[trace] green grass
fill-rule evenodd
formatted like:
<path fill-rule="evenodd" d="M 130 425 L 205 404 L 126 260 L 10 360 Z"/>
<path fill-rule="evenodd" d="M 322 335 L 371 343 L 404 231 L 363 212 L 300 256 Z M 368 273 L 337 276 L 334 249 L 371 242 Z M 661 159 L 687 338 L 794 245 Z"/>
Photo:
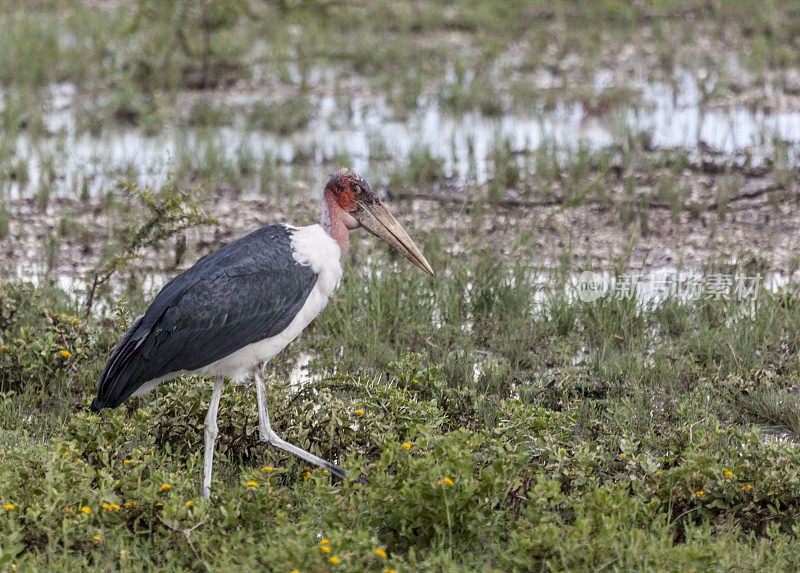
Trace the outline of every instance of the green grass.
<path fill-rule="evenodd" d="M 433 238 L 424 247 L 441 278 L 430 280 L 403 261 L 349 269 L 335 299 L 301 338 L 272 362 L 268 395 L 275 430 L 287 439 L 370 478 L 371 486 L 332 483 L 329 476 L 259 441 L 253 388 L 228 386 L 223 393 L 212 502 L 200 498 L 202 426 L 210 390 L 208 381 L 188 379 L 166 384 L 150 398 L 129 400 L 123 407 L 97 415 L 86 412 L 104 359 L 138 307 L 84 323 L 77 302 L 59 291 L 5 283 L 0 294 L 1 382 L 0 503 L 12 505 L 0 525 L 4 563 L 26 570 L 70 567 L 140 569 L 143 562 L 170 569 L 275 567 L 303 570 L 471 570 L 720 569 L 792 569 L 798 565 L 796 522 L 800 513 L 800 452 L 795 445 L 766 437 L 759 428 L 774 425 L 800 434 L 795 390 L 800 374 L 800 299 L 796 292 L 761 293 L 757 306 L 707 298 L 685 303 L 671 297 L 654 308 L 617 298 L 585 303 L 568 298 L 557 281 L 544 287 L 535 270 L 486 258 L 446 259 Z M 289 387 L 288 375 L 300 351 L 311 351 L 315 381 L 299 390 Z"/>
<path fill-rule="evenodd" d="M 621 298 L 582 303 L 565 291 L 579 246 L 554 247 L 563 265 L 547 269 L 531 266 L 529 238 L 543 230 L 559 241 L 551 216 L 498 249 L 486 229 L 512 225 L 508 216 L 545 205 L 570 218 L 580 208 L 602 209 L 631 241 L 610 262 L 618 274 L 628 270 L 637 237 L 660 231 L 653 209 L 669 209 L 673 221 L 702 216 L 720 229 L 742 207 L 737 198 L 752 182 L 737 158 L 721 158 L 711 174 L 687 149 L 653 150 L 653 134 L 615 125 L 610 147 L 564 146 L 549 138 L 530 150 L 499 139 L 487 155 L 489 179 L 428 210 L 403 204 L 397 215 L 430 217 L 417 228 L 444 227 L 442 233 L 414 233 L 438 274 L 434 281 L 370 238 L 354 235 L 345 275 L 327 310 L 269 366 L 268 396 L 275 430 L 287 440 L 370 478 L 371 486 L 343 483 L 258 440 L 254 391 L 246 385 L 224 388 L 211 503 L 200 496 L 204 418 L 210 394 L 209 381 L 188 377 L 98 416 L 87 411 L 105 360 L 126 327 L 155 294 L 142 290 L 144 272 L 165 272 L 187 244 L 157 233 L 132 242 L 131 232 L 163 229 L 132 225 L 129 216 L 200 183 L 212 204 L 257 189 L 266 208 L 305 220 L 317 206 L 304 194 L 320 176 L 317 144 L 299 144 L 288 161 L 222 140 L 224 125 L 288 136 L 310 125 L 320 97 L 331 95 L 346 109 L 354 95 L 369 103 L 383 96 L 399 122 L 410 117 L 424 101 L 450 114 L 548 113 L 559 103 L 579 103 L 601 122 L 640 102 L 640 93 L 617 85 L 593 89 L 596 70 L 617 68 L 624 46 L 634 46 L 633 64 L 651 79 L 674 80 L 677 67 L 697 76 L 737 54 L 758 87 L 783 82 L 780 72 L 798 65 L 795 37 L 800 13 L 789 0 L 767 3 L 670 0 L 491 4 L 467 0 L 452 8 L 436 2 L 249 3 L 143 0 L 128 7 L 76 0 L 9 1 L 0 5 L 0 237 L 12 247 L 30 205 L 5 198 L 14 186 L 53 221 L 39 236 L 39 288 L 16 282 L 0 282 L 0 570 L 265 570 L 297 571 L 772 570 L 799 569 L 800 453 L 794 443 L 774 439 L 767 430 L 800 435 L 797 389 L 800 378 L 800 293 L 762 291 L 756 306 L 706 298 L 644 306 Z M 145 174 L 136 161 L 68 174 L 68 136 L 49 133 L 45 120 L 53 84 L 72 83 L 77 130 L 98 136 L 124 126 L 155 136 L 167 127 L 191 130 L 176 150 L 168 188 L 139 202 L 114 186 Z M 398 160 L 382 142 L 371 150 L 370 180 L 402 193 L 449 194 L 455 184 L 441 159 L 422 146 Z M 98 289 L 93 314 L 84 319 L 85 282 L 69 294 L 51 286 L 76 249 L 115 278 Z M 792 145 L 775 139 L 768 200 L 777 210 L 790 195 L 797 172 Z M 716 85 L 701 81 L 705 104 L 742 89 L 724 74 Z M 288 383 L 296 362 L 308 354 L 313 381 L 298 389 Z M 217 234 L 198 230 L 196 258 L 231 236 L 229 227 Z M 739 270 L 751 275 L 769 268 L 753 256 Z M 352 163 L 341 154 L 323 160 L 324 169 Z M 263 94 L 230 106 L 222 96 Z M 552 73 L 552 86 L 541 89 L 533 79 Z M 710 254 L 709 272 L 729 272 Z M 142 265 L 125 261 L 150 246 Z M 18 142 L 24 137 L 32 153 L 21 157 Z M 99 201 L 88 189 L 103 182 Z"/>
<path fill-rule="evenodd" d="M 251 114 L 270 129 L 274 124 L 280 133 L 308 120 L 301 98 L 310 90 L 339 91 L 341 83 L 359 78 L 358 91 L 391 91 L 389 100 L 400 118 L 415 108 L 420 97 L 439 100 L 442 107 L 456 113 L 477 110 L 494 117 L 512 109 L 550 109 L 555 101 L 581 101 L 591 114 L 601 114 L 636 101 L 639 94 L 621 85 L 591 90 L 593 72 L 615 66 L 621 47 L 634 46 L 635 58 L 654 77 L 671 77 L 676 66 L 698 71 L 724 67 L 730 53 L 740 54 L 741 63 L 756 74 L 754 85 L 783 81 L 768 72 L 798 65 L 798 53 L 793 43 L 800 12 L 790 0 L 755 6 L 748 2 L 728 1 L 715 4 L 656 0 L 635 4 L 619 1 L 578 5 L 567 0 L 520 2 L 498 8 L 484 2 L 464 1 L 451 10 L 436 2 L 407 3 L 386 1 L 313 4 L 284 2 L 253 5 L 245 0 L 228 0 L 205 4 L 182 0 L 143 0 L 128 6 L 100 6 L 78 0 L 55 0 L 38 3 L 32 11 L 23 0 L 11 0 L 0 6 L 0 85 L 18 91 L 24 100 L 45 95 L 50 84 L 65 82 L 75 85 L 83 97 L 97 100 L 96 109 L 87 110 L 82 127 L 93 131 L 119 123 L 136 123 L 152 131 L 160 130 L 163 115 L 174 118 L 185 116 L 178 94 L 188 90 L 226 91 L 251 81 L 270 84 L 265 90 L 289 97 L 288 109 L 254 107 Z M 190 115 L 190 122 L 228 122 L 224 110 L 196 108 Z M 559 80 L 553 88 L 532 88 L 531 72 L 552 71 Z M 710 49 L 696 44 L 697 29 L 714 44 Z M 727 89 L 723 80 L 716 88 L 724 98 Z M 580 65 L 563 64 L 576 57 Z"/>
<path fill-rule="evenodd" d="M 445 181 L 444 160 L 438 157 L 434 157 L 428 148 L 415 148 L 410 153 L 406 164 L 396 165 L 390 176 L 390 187 L 397 188 L 412 187 L 421 185 L 440 184 Z"/>
<path fill-rule="evenodd" d="M 252 108 L 247 117 L 247 124 L 249 128 L 271 131 L 284 135 L 294 132 L 305 127 L 311 119 L 311 105 L 306 99 L 292 99 L 280 102 L 263 103 L 256 103 Z"/>

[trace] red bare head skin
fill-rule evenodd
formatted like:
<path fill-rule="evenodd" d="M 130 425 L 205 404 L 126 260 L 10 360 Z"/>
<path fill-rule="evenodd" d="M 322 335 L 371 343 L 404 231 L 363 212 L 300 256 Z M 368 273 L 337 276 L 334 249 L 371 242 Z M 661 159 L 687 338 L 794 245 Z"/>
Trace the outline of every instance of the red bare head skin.
<path fill-rule="evenodd" d="M 325 230 L 339 244 L 341 257 L 349 245 L 349 231 L 360 227 L 397 249 L 414 264 L 427 273 L 434 277 L 434 272 L 422 253 L 394 217 L 373 192 L 366 181 L 357 174 L 346 169 L 342 169 L 332 175 L 326 185 L 324 192 L 322 224 Z"/>
<path fill-rule="evenodd" d="M 343 168 L 332 175 L 326 185 L 325 192 L 331 194 L 334 198 L 339 206 L 346 212 L 350 213 L 358 209 L 357 201 L 366 205 L 380 202 L 378 198 L 372 191 L 368 183 L 359 175 L 345 168 Z"/>
<path fill-rule="evenodd" d="M 357 201 L 366 204 L 380 203 L 378 197 L 374 194 L 366 181 L 359 175 L 347 169 L 343 168 L 332 175 L 325 186 L 324 195 L 324 210 L 322 220 L 323 226 L 330 236 L 336 240 L 343 256 L 349 246 L 349 231 L 361 226 L 359 221 L 350 214 L 359 210 Z"/>

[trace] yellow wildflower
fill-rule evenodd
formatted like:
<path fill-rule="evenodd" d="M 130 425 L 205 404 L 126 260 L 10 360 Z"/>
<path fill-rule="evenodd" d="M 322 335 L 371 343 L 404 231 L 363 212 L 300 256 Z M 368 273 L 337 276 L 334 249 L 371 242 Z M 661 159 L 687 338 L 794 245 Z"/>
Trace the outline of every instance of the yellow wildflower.
<path fill-rule="evenodd" d="M 407 442 L 406 442 L 402 444 L 402 448 L 405 449 L 409 449 L 411 448 L 411 444 Z"/>
<path fill-rule="evenodd" d="M 6 345 L 2 345 L 1 347 L 0 345 L 0 350 L 6 350 L 7 348 L 7 346 Z"/>
<path fill-rule="evenodd" d="M 727 469 L 728 468 L 723 468 L 723 473 L 724 477 L 729 478 L 733 476 L 733 472 Z"/>
<path fill-rule="evenodd" d="M 385 550 L 381 549 L 375 549 L 374 552 L 374 554 L 383 559 L 387 558 L 387 554 Z"/>
<path fill-rule="evenodd" d="M 159 492 L 162 492 L 170 490 L 172 487 L 170 484 L 166 483 L 165 483 L 160 487 Z"/>
<path fill-rule="evenodd" d="M 74 323 L 78 322 L 78 319 L 77 318 L 72 318 L 71 321 L 72 324 L 76 324 Z"/>
<path fill-rule="evenodd" d="M 275 469 L 273 467 L 269 466 L 265 466 L 261 468 L 262 473 L 263 472 L 271 472 Z"/>
<path fill-rule="evenodd" d="M 128 509 L 136 507 L 137 503 L 136 501 L 130 501 L 125 503 L 124 502 L 124 507 Z"/>
<path fill-rule="evenodd" d="M 354 411 L 354 414 L 359 415 L 364 415 L 365 413 L 362 409 L 358 409 Z"/>
<path fill-rule="evenodd" d="M 625 453 L 621 453 L 620 456 L 620 458 L 625 458 L 626 456 L 626 454 Z"/>
<path fill-rule="evenodd" d="M 291 573 L 300 573 L 299 570 L 295 569 L 294 569 L 289 572 Z"/>
<path fill-rule="evenodd" d="M 83 506 L 80 510 L 82 512 L 87 515 L 91 513 L 92 509 L 87 506 Z"/>
<path fill-rule="evenodd" d="M 120 556 L 121 558 L 125 558 L 127 555 L 127 550 L 123 549 L 121 549 L 120 552 Z"/>
<path fill-rule="evenodd" d="M 65 350 L 61 350 L 60 353 L 61 356 L 67 358 L 68 358 L 72 355 L 71 354 L 69 351 Z"/>
<path fill-rule="evenodd" d="M 325 553 L 329 553 L 331 552 L 331 548 L 330 547 L 326 545 L 321 547 L 321 551 Z"/>
<path fill-rule="evenodd" d="M 109 506 L 112 511 L 115 511 L 120 509 L 120 506 L 116 504 L 112 504 Z"/>
<path fill-rule="evenodd" d="M 190 500 L 185 503 L 185 507 L 191 507 L 193 506 L 193 502 Z"/>
<path fill-rule="evenodd" d="M 393 569 L 387 568 L 385 570 L 384 568 L 384 573 L 397 573 L 397 571 Z"/>
<path fill-rule="evenodd" d="M 68 507 L 66 507 L 65 510 L 67 512 L 70 514 L 74 515 L 74 510 L 72 508 Z"/>
<path fill-rule="evenodd" d="M 749 491 L 752 487 L 752 485 L 750 484 L 746 484 L 748 485 L 742 486 L 741 490 L 744 491 Z"/>
<path fill-rule="evenodd" d="M 303 474 L 304 479 L 309 479 L 311 475 L 311 472 L 309 471 L 305 471 Z"/>
<path fill-rule="evenodd" d="M 126 464 L 134 463 L 129 459 L 125 459 L 123 463 Z"/>
<path fill-rule="evenodd" d="M 330 563 L 334 564 L 334 565 L 339 563 L 340 561 L 339 557 L 333 556 L 329 558 Z"/>
<path fill-rule="evenodd" d="M 704 496 L 704 491 L 700 490 L 698 491 L 697 491 L 695 495 L 699 498 Z"/>
<path fill-rule="evenodd" d="M 320 541 L 320 545 L 328 545 L 330 542 L 331 541 L 327 538 L 325 538 Z"/>
<path fill-rule="evenodd" d="M 454 484 L 453 480 L 448 477 L 445 477 L 444 480 L 443 479 L 445 485 L 452 485 Z"/>
<path fill-rule="evenodd" d="M 411 380 L 414 382 L 412 383 L 418 383 L 418 380 L 416 379 Z"/>
<path fill-rule="evenodd" d="M 15 508 L 16 507 L 12 504 L 5 504 L 3 507 L 3 509 L 7 510 L 11 510 Z"/>
<path fill-rule="evenodd" d="M 100 540 L 101 542 L 101 537 L 98 535 L 94 535 L 93 538 L 94 540 L 99 542 Z"/>
<path fill-rule="evenodd" d="M 253 488 L 258 486 L 258 483 L 254 481 L 248 481 L 246 484 L 247 487 L 251 487 Z"/>

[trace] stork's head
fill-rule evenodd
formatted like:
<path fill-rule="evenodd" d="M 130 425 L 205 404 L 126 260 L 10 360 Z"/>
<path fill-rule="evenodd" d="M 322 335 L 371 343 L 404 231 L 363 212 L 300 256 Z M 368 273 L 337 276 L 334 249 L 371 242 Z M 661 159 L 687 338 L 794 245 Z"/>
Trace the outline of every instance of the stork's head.
<path fill-rule="evenodd" d="M 362 177 L 347 169 L 342 169 L 331 176 L 325 188 L 325 195 L 335 203 L 337 214 L 331 213 L 331 217 L 338 216 L 349 230 L 361 227 L 398 249 L 407 259 L 433 277 L 434 273 L 422 253 Z"/>

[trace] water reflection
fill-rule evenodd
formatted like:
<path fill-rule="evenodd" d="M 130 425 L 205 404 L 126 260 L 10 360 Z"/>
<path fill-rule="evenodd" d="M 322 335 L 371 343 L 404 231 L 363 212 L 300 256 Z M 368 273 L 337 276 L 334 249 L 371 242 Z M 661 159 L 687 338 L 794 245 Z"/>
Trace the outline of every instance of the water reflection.
<path fill-rule="evenodd" d="M 641 92 L 641 103 L 622 112 L 596 117 L 586 112 L 580 103 L 559 103 L 552 110 L 487 117 L 477 111 L 455 115 L 442 109 L 438 101 L 419 101 L 419 107 L 400 121 L 384 96 L 371 99 L 356 96 L 343 100 L 327 94 L 314 100 L 315 116 L 307 127 L 287 136 L 249 129 L 242 116 L 233 126 L 210 130 L 170 126 L 154 137 L 137 128 L 119 128 L 94 135 L 78 129 L 74 111 L 76 94 L 74 87 L 63 83 L 53 86 L 51 103 L 45 117 L 47 129 L 57 135 L 33 140 L 23 133 L 16 142 L 16 156 L 28 162 L 29 180 L 24 190 L 17 181 L 10 184 L 10 197 L 33 194 L 54 161 L 58 172 L 71 175 L 52 181 L 52 196 L 70 195 L 76 189 L 76 177 L 91 195 L 106 192 L 115 178 L 123 175 L 143 186 L 161 183 L 170 167 L 168 160 L 192 153 L 202 162 L 204 150 L 211 149 L 219 162 L 233 163 L 244 150 L 255 159 L 271 158 L 286 167 L 303 154 L 317 167 L 319 180 L 330 170 L 333 159 L 345 156 L 357 171 L 385 174 L 387 161 L 405 161 L 413 150 L 424 149 L 443 161 L 446 174 L 458 183 L 481 183 L 491 176 L 490 155 L 498 141 L 507 141 L 514 152 L 533 151 L 545 142 L 568 149 L 582 145 L 597 149 L 620 142 L 625 134 L 645 132 L 655 147 L 687 149 L 696 153 L 710 149 L 729 156 L 746 155 L 754 164 L 771 152 L 776 139 L 790 146 L 788 161 L 792 166 L 800 163 L 800 111 L 771 112 L 740 107 L 710 107 L 703 104 L 703 92 L 693 74 L 679 69 L 671 82 L 637 80 L 630 87 Z M 222 105 L 259 100 L 261 95 L 231 96 Z M 600 71 L 595 88 L 600 89 L 610 81 Z"/>

